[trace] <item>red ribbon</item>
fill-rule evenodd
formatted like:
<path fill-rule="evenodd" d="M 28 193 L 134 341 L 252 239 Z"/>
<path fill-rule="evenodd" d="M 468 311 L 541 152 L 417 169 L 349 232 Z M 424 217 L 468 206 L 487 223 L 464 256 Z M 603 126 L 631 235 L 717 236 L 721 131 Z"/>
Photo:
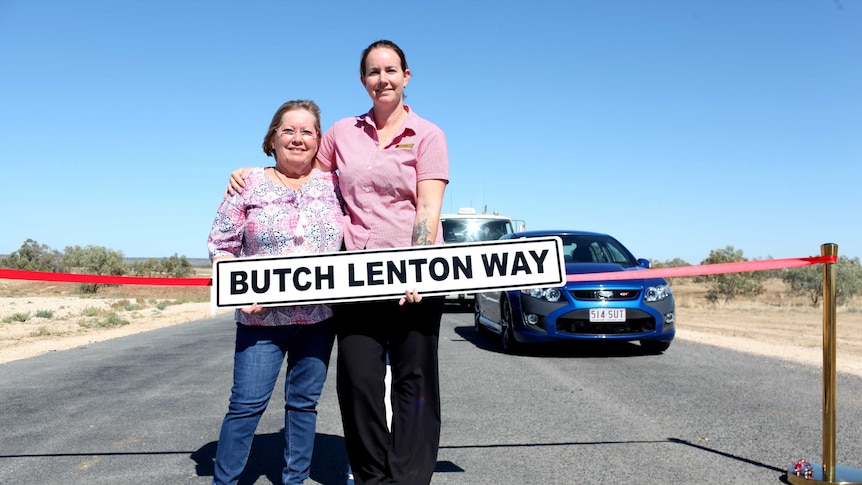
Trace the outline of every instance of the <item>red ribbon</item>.
<path fill-rule="evenodd" d="M 837 256 L 817 256 L 819 257 L 791 258 L 711 264 L 704 265 L 649 269 L 645 270 L 578 274 L 567 276 L 567 282 L 586 281 L 594 281 L 625 280 L 647 278 L 660 278 L 697 276 L 730 273 L 748 272 L 800 267 L 823 263 L 837 263 Z"/>
<path fill-rule="evenodd" d="M 808 266 L 814 264 L 837 263 L 837 256 L 819 256 L 818 257 L 792 258 L 751 261 L 641 270 L 567 275 L 567 281 L 594 281 L 625 280 L 647 278 L 660 278 L 683 277 L 730 273 L 759 271 Z M 161 278 L 126 276 L 114 276 L 44 272 L 6 269 L 0 268 L 0 279 L 33 280 L 44 281 L 101 284 L 123 284 L 165 286 L 211 286 L 212 282 L 211 278 Z"/>
<path fill-rule="evenodd" d="M 210 278 L 162 278 L 127 276 L 117 276 L 82 274 L 59 273 L 4 269 L 0 268 L 0 279 L 35 280 L 41 281 L 104 284 L 121 284 L 167 286 L 208 286 L 212 283 Z"/>

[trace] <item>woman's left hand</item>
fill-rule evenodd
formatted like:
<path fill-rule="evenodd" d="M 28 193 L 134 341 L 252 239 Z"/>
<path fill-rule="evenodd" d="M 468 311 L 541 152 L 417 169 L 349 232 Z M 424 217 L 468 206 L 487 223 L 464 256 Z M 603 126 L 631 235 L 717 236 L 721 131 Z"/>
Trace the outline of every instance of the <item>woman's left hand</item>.
<path fill-rule="evenodd" d="M 399 300 L 399 305 L 403 306 L 406 302 L 413 303 L 417 303 L 421 301 L 422 297 L 415 288 L 413 291 L 405 290 L 405 296 Z"/>

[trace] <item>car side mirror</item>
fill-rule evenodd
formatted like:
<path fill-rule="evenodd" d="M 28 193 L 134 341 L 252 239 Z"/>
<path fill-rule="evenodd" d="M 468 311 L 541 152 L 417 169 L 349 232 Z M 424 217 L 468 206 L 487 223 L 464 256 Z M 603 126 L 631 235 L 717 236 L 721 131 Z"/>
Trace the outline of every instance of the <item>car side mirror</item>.
<path fill-rule="evenodd" d="M 646 269 L 650 269 L 650 262 L 648 259 L 640 258 L 637 261 L 638 265 Z"/>

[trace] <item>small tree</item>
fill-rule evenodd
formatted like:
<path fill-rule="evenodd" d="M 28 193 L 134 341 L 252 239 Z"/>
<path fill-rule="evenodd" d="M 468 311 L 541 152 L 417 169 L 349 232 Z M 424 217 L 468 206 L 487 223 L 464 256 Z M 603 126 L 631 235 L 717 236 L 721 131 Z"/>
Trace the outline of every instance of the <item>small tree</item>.
<path fill-rule="evenodd" d="M 839 256 L 836 267 L 836 298 L 839 304 L 846 303 L 852 296 L 862 294 L 862 264 L 859 257 L 851 258 L 844 256 Z"/>
<path fill-rule="evenodd" d="M 150 258 L 146 260 L 134 262 L 131 266 L 131 271 L 133 275 L 138 276 L 151 277 L 156 274 L 158 274 L 161 268 L 160 262 L 154 258 Z"/>
<path fill-rule="evenodd" d="M 808 296 L 812 306 L 817 306 L 823 294 L 823 265 L 812 265 L 803 267 L 789 269 L 784 272 L 782 279 L 788 287 L 790 292 L 794 294 L 803 294 Z M 835 283 L 836 299 L 839 304 L 844 304 L 854 295 L 862 293 L 862 266 L 858 257 L 854 258 L 840 256 L 835 266 Z"/>
<path fill-rule="evenodd" d="M 0 267 L 22 270 L 33 271 L 56 272 L 62 272 L 66 271 L 66 266 L 63 254 L 58 251 L 51 248 L 32 239 L 27 239 L 18 250 L 4 258 L 0 258 Z"/>
<path fill-rule="evenodd" d="M 691 264 L 686 261 L 678 257 L 671 260 L 662 261 L 658 261 L 651 264 L 652 267 L 657 268 L 663 268 L 678 267 L 691 266 Z"/>
<path fill-rule="evenodd" d="M 176 252 L 174 255 L 168 258 L 162 258 L 161 263 L 162 268 L 161 272 L 172 277 L 181 278 L 188 277 L 195 273 L 191 264 L 185 256 L 179 257 Z"/>
<path fill-rule="evenodd" d="M 120 276 L 128 273 L 128 267 L 125 263 L 123 253 L 100 246 L 88 246 L 83 248 L 79 246 L 70 246 L 65 249 L 66 260 L 70 268 L 85 274 Z M 95 293 L 101 285 L 97 284 L 81 284 L 80 289 L 86 293 Z"/>
<path fill-rule="evenodd" d="M 691 264 L 686 261 L 678 257 L 671 260 L 662 261 L 658 261 L 650 264 L 652 268 L 667 268 L 680 267 L 691 266 Z M 666 278 L 669 284 L 673 284 L 674 278 Z"/>
<path fill-rule="evenodd" d="M 194 274 L 194 269 L 192 265 L 185 256 L 179 256 L 175 253 L 172 257 L 157 259 L 151 258 L 144 261 L 137 261 L 131 265 L 131 270 L 134 275 L 139 276 L 145 276 L 164 275 L 179 278 L 189 277 Z"/>
<path fill-rule="evenodd" d="M 722 298 L 725 303 L 732 301 L 737 296 L 747 296 L 752 297 L 763 293 L 764 289 L 762 282 L 766 279 L 764 275 L 757 272 L 744 272 L 713 275 L 708 275 L 703 278 L 710 286 L 705 296 L 707 300 L 714 303 Z M 700 264 L 716 264 L 749 261 L 743 255 L 743 250 L 735 250 L 733 246 L 728 245 L 723 249 L 712 250 L 709 256 Z"/>
<path fill-rule="evenodd" d="M 807 296 L 812 306 L 816 306 L 823 294 L 823 271 L 821 265 L 812 265 L 798 268 L 790 268 L 783 272 L 781 279 L 787 285 L 788 291 L 792 294 Z"/>

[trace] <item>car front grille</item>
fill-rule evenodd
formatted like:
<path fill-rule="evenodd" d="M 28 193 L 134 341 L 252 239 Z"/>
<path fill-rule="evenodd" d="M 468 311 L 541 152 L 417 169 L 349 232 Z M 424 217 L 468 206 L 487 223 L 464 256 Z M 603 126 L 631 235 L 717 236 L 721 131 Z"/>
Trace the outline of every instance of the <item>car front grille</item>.
<path fill-rule="evenodd" d="M 609 290 L 597 289 L 595 290 L 574 290 L 570 291 L 571 296 L 576 300 L 587 301 L 629 301 L 639 299 L 641 289 L 621 289 Z"/>
<path fill-rule="evenodd" d="M 639 334 L 656 331 L 656 324 L 654 318 L 649 314 L 643 311 L 635 309 L 626 309 L 626 322 L 589 322 L 589 309 L 582 309 L 568 313 L 556 319 L 556 332 L 563 334 L 586 335 L 616 335 Z"/>

